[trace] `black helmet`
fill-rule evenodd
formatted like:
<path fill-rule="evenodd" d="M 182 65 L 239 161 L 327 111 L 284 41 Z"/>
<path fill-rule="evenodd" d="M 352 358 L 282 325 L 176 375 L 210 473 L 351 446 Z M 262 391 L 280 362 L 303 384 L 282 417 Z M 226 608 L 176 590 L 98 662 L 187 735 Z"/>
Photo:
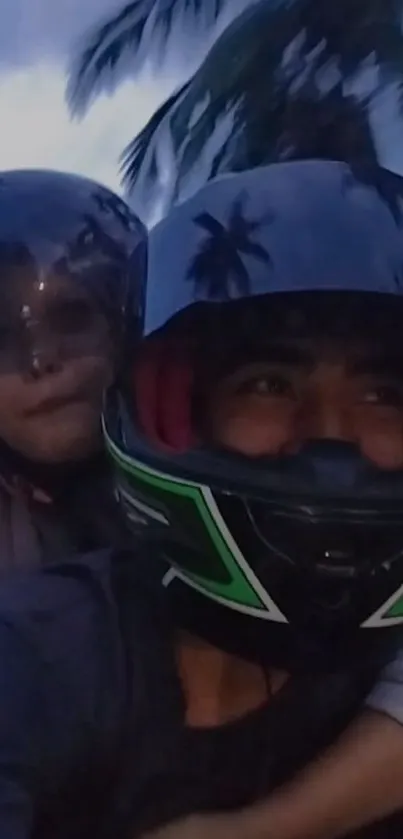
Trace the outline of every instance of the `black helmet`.
<path fill-rule="evenodd" d="M 278 339 L 286 322 L 298 332 L 301 322 L 327 336 L 333 329 L 339 338 L 358 335 L 372 342 L 385 338 L 391 356 L 403 358 L 403 179 L 380 168 L 361 168 L 338 162 L 312 160 L 278 164 L 216 179 L 150 231 L 148 279 L 144 290 L 143 337 L 133 375 L 122 390 L 108 399 L 105 416 L 107 443 L 117 471 L 120 498 L 133 527 L 147 536 L 169 566 L 165 581 L 183 624 L 224 648 L 286 667 L 330 664 L 340 657 L 393 646 L 403 626 L 403 469 L 375 466 L 355 439 L 303 439 L 295 451 L 250 458 L 211 445 L 197 421 L 203 407 L 203 374 L 216 375 L 235 359 L 255 352 L 257 342 Z"/>
<path fill-rule="evenodd" d="M 123 201 L 108 189 L 86 178 L 54 171 L 20 170 L 0 173 L 0 370 L 28 369 L 38 374 L 40 368 L 44 333 L 47 341 L 52 334 L 68 353 L 80 355 L 90 351 L 96 338 L 91 327 L 95 310 L 103 313 L 112 329 L 124 330 L 123 313 L 137 305 L 136 294 L 138 272 L 143 271 L 146 237 L 145 228 Z M 117 341 L 123 339 L 123 334 L 115 336 Z"/>

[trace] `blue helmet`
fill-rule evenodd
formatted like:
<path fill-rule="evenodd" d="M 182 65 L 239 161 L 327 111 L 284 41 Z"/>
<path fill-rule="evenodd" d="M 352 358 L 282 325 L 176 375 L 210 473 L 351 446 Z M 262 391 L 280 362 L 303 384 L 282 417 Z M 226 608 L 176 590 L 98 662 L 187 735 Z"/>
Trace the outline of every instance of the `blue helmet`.
<path fill-rule="evenodd" d="M 328 161 L 309 160 L 282 163 L 216 179 L 175 210 L 150 233 L 149 269 L 142 295 L 142 340 L 131 380 L 106 402 L 105 427 L 108 446 L 115 463 L 121 500 L 132 526 L 150 540 L 167 565 L 166 586 L 176 603 L 177 615 L 188 628 L 225 648 L 284 667 L 331 665 L 336 659 L 393 646 L 403 627 L 403 470 L 376 467 L 353 440 L 307 439 L 296 452 L 249 458 L 214 445 L 199 427 L 198 417 L 203 408 L 203 374 L 215 376 L 236 358 L 251 357 L 265 343 L 277 340 L 285 328 L 298 331 L 300 322 L 324 335 L 359 336 L 382 345 L 394 358 L 402 356 L 403 298 L 403 180 L 385 170 Z"/>

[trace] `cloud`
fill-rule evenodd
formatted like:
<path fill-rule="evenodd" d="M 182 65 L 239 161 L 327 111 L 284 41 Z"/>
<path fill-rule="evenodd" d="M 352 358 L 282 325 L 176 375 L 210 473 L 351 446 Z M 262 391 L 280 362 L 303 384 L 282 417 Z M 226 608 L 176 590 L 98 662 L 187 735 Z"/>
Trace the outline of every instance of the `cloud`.
<path fill-rule="evenodd" d="M 124 0 L 51 0 L 4 0 L 1 4 L 0 51 L 0 66 L 11 68 L 22 66 L 28 66 L 37 61 L 48 61 L 56 58 L 63 61 L 86 30 L 106 16 L 113 13 L 124 5 Z"/>
<path fill-rule="evenodd" d="M 1 0 L 0 55 L 0 66 L 12 68 L 27 66 L 38 61 L 47 61 L 56 59 L 62 62 L 73 56 L 86 33 L 124 7 L 128 0 L 57 0 Z M 186 38 L 180 40 L 181 47 L 178 52 L 176 38 L 173 42 L 169 57 L 174 62 L 174 66 L 181 65 L 184 70 L 193 64 L 204 51 L 199 36 L 193 38 L 191 32 L 187 31 Z M 251 0 L 229 0 L 218 29 L 222 29 L 237 13 L 249 4 Z M 202 39 L 204 46 L 213 38 Z M 196 26 L 194 37 L 200 29 Z M 204 0 L 208 7 L 209 0 Z M 178 31 L 182 31 L 180 24 Z"/>
<path fill-rule="evenodd" d="M 65 102 L 66 72 L 71 57 L 75 54 L 89 29 L 124 6 L 125 0 L 11 0 L 1 1 L 0 49 L 0 169 L 29 167 L 62 169 L 88 175 L 120 191 L 118 158 L 123 148 L 140 130 L 158 106 L 172 91 L 179 79 L 197 59 L 199 52 L 193 48 L 193 40 L 181 40 L 181 49 L 175 41 L 173 48 L 173 67 L 169 68 L 169 49 L 167 56 L 167 66 L 154 82 L 148 69 L 140 80 L 133 81 L 126 77 L 133 65 L 130 55 L 115 76 L 111 74 L 111 90 L 115 81 L 120 82 L 112 96 L 99 95 L 81 123 L 71 122 Z M 236 7 L 245 5 L 250 0 L 231 0 L 232 14 Z"/>
<path fill-rule="evenodd" d="M 125 81 L 112 97 L 100 96 L 82 122 L 71 122 L 64 100 L 65 76 L 59 64 L 41 63 L 22 70 L 0 75 L 0 103 L 1 125 L 0 150 L 0 169 L 19 168 L 52 168 L 84 174 L 120 191 L 118 168 L 118 157 L 123 148 L 141 128 L 171 88 L 171 84 Z"/>

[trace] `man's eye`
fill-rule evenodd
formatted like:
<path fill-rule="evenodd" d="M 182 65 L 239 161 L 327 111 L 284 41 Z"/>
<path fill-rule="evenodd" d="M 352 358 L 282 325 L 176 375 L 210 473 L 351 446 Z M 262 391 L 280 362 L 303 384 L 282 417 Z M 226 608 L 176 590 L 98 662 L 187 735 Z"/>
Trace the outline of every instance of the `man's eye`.
<path fill-rule="evenodd" d="M 266 374 L 257 377 L 245 383 L 241 388 L 244 393 L 256 394 L 258 395 L 272 397 L 291 397 L 293 394 L 293 389 L 289 380 L 284 376 L 276 374 Z"/>
<path fill-rule="evenodd" d="M 368 404 L 393 407 L 403 408 L 403 383 L 399 384 L 385 384 L 374 387 L 367 391 L 365 395 L 364 401 Z"/>

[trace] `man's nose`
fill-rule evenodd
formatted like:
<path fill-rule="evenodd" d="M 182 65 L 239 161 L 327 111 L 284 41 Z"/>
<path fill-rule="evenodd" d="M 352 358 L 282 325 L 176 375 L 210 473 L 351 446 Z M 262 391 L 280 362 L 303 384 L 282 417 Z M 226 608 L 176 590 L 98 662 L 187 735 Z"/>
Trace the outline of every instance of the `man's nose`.
<path fill-rule="evenodd" d="M 347 442 L 354 442 L 355 438 L 354 431 L 351 424 L 351 417 L 349 412 L 340 400 L 328 395 L 319 395 L 309 401 L 303 408 L 301 419 L 300 436 L 304 439 L 326 439 L 339 440 Z"/>

